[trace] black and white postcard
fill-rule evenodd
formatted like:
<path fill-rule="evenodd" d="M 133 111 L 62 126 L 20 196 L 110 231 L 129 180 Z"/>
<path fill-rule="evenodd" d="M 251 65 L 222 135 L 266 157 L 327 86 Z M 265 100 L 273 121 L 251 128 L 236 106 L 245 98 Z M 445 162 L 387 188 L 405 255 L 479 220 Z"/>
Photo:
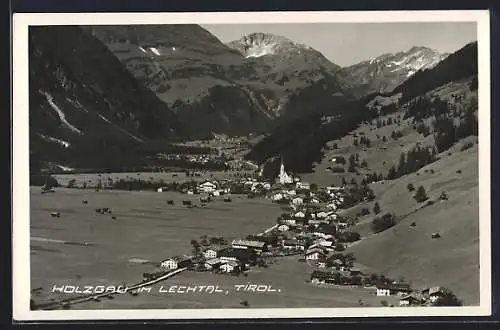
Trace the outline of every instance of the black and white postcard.
<path fill-rule="evenodd" d="M 13 304 L 15 320 L 314 318 L 418 316 L 478 316 L 491 314 L 490 205 L 490 44 L 488 11 L 384 11 L 372 12 L 139 13 L 63 14 L 15 14 L 13 21 Z"/>

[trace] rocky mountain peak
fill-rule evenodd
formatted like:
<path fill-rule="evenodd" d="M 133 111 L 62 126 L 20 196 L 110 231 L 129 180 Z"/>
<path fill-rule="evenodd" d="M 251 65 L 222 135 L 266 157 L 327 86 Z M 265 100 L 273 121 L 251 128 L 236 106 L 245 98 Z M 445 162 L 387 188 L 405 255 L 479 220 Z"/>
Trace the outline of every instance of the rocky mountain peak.
<path fill-rule="evenodd" d="M 302 49 L 312 49 L 311 47 L 297 43 L 285 37 L 268 33 L 256 32 L 242 37 L 241 39 L 230 42 L 227 45 L 232 48 L 237 50 L 247 58 L 255 57 L 259 57 L 267 55 L 274 55 L 286 53 Z"/>
<path fill-rule="evenodd" d="M 418 71 L 433 68 L 450 54 L 439 52 L 430 48 L 421 46 L 413 46 L 410 50 L 394 53 L 387 53 L 353 65 L 342 69 L 340 75 L 344 82 L 354 88 L 359 95 L 368 94 L 372 92 L 388 92 L 400 84 L 413 75 Z"/>

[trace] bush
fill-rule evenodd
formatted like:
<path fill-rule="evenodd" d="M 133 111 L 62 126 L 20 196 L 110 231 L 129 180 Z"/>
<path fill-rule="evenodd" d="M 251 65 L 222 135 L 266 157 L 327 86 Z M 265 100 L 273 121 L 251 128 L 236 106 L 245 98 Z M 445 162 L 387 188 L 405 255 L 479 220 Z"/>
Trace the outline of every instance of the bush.
<path fill-rule="evenodd" d="M 331 167 L 330 170 L 334 173 L 345 173 L 345 171 L 344 167 L 338 166 L 334 166 L 336 167 Z"/>
<path fill-rule="evenodd" d="M 340 242 L 343 242 L 348 243 L 357 241 L 361 239 L 361 235 L 357 232 L 342 232 L 344 233 L 339 233 L 338 238 Z"/>
<path fill-rule="evenodd" d="M 415 189 L 413 184 L 411 183 L 410 182 L 407 186 L 407 190 L 410 192 L 413 192 Z"/>
<path fill-rule="evenodd" d="M 342 252 L 345 251 L 345 247 L 344 244 L 340 243 L 338 243 L 337 245 L 336 243 L 334 250 L 338 252 Z"/>
<path fill-rule="evenodd" d="M 376 202 L 373 208 L 373 211 L 376 215 L 380 213 L 381 212 L 381 208 L 379 204 L 377 203 L 379 202 Z"/>
<path fill-rule="evenodd" d="M 76 183 L 76 179 L 72 178 L 74 179 L 69 180 L 68 185 L 67 183 L 67 188 L 74 188 Z"/>
<path fill-rule="evenodd" d="M 367 208 L 362 208 L 359 213 L 359 216 L 364 216 L 370 214 L 370 210 Z"/>
<path fill-rule="evenodd" d="M 395 216 L 393 214 L 387 213 L 381 217 L 376 217 L 372 222 L 372 228 L 373 232 L 378 233 L 384 231 L 388 229 L 396 224 Z"/>

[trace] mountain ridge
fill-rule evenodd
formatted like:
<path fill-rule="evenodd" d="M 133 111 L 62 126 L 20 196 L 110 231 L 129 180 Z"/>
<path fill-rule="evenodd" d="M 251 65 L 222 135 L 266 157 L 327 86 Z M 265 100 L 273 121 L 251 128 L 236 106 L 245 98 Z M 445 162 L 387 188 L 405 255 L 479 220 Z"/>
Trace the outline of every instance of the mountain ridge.
<path fill-rule="evenodd" d="M 385 53 L 367 60 L 342 68 L 339 72 L 338 77 L 356 96 L 361 97 L 375 92 L 379 93 L 390 92 L 395 88 L 417 72 L 426 69 L 431 69 L 448 56 L 448 53 L 442 53 L 424 46 L 414 46 L 408 50 L 392 53 Z"/>

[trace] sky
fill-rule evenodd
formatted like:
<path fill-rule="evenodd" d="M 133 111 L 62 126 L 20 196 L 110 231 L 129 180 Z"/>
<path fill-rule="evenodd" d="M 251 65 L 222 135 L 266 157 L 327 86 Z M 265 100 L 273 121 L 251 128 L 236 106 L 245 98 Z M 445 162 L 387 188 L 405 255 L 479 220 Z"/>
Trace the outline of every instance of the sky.
<path fill-rule="evenodd" d="M 295 42 L 306 44 L 319 51 L 331 61 L 340 66 L 348 66 L 383 54 L 409 50 L 412 46 L 425 46 L 441 52 L 454 52 L 470 42 L 477 40 L 477 28 L 475 22 L 427 22 L 409 23 L 304 23 L 232 24 L 200 25 L 216 36 L 224 43 L 239 39 L 245 35 L 256 32 L 270 33 L 283 36 Z"/>

